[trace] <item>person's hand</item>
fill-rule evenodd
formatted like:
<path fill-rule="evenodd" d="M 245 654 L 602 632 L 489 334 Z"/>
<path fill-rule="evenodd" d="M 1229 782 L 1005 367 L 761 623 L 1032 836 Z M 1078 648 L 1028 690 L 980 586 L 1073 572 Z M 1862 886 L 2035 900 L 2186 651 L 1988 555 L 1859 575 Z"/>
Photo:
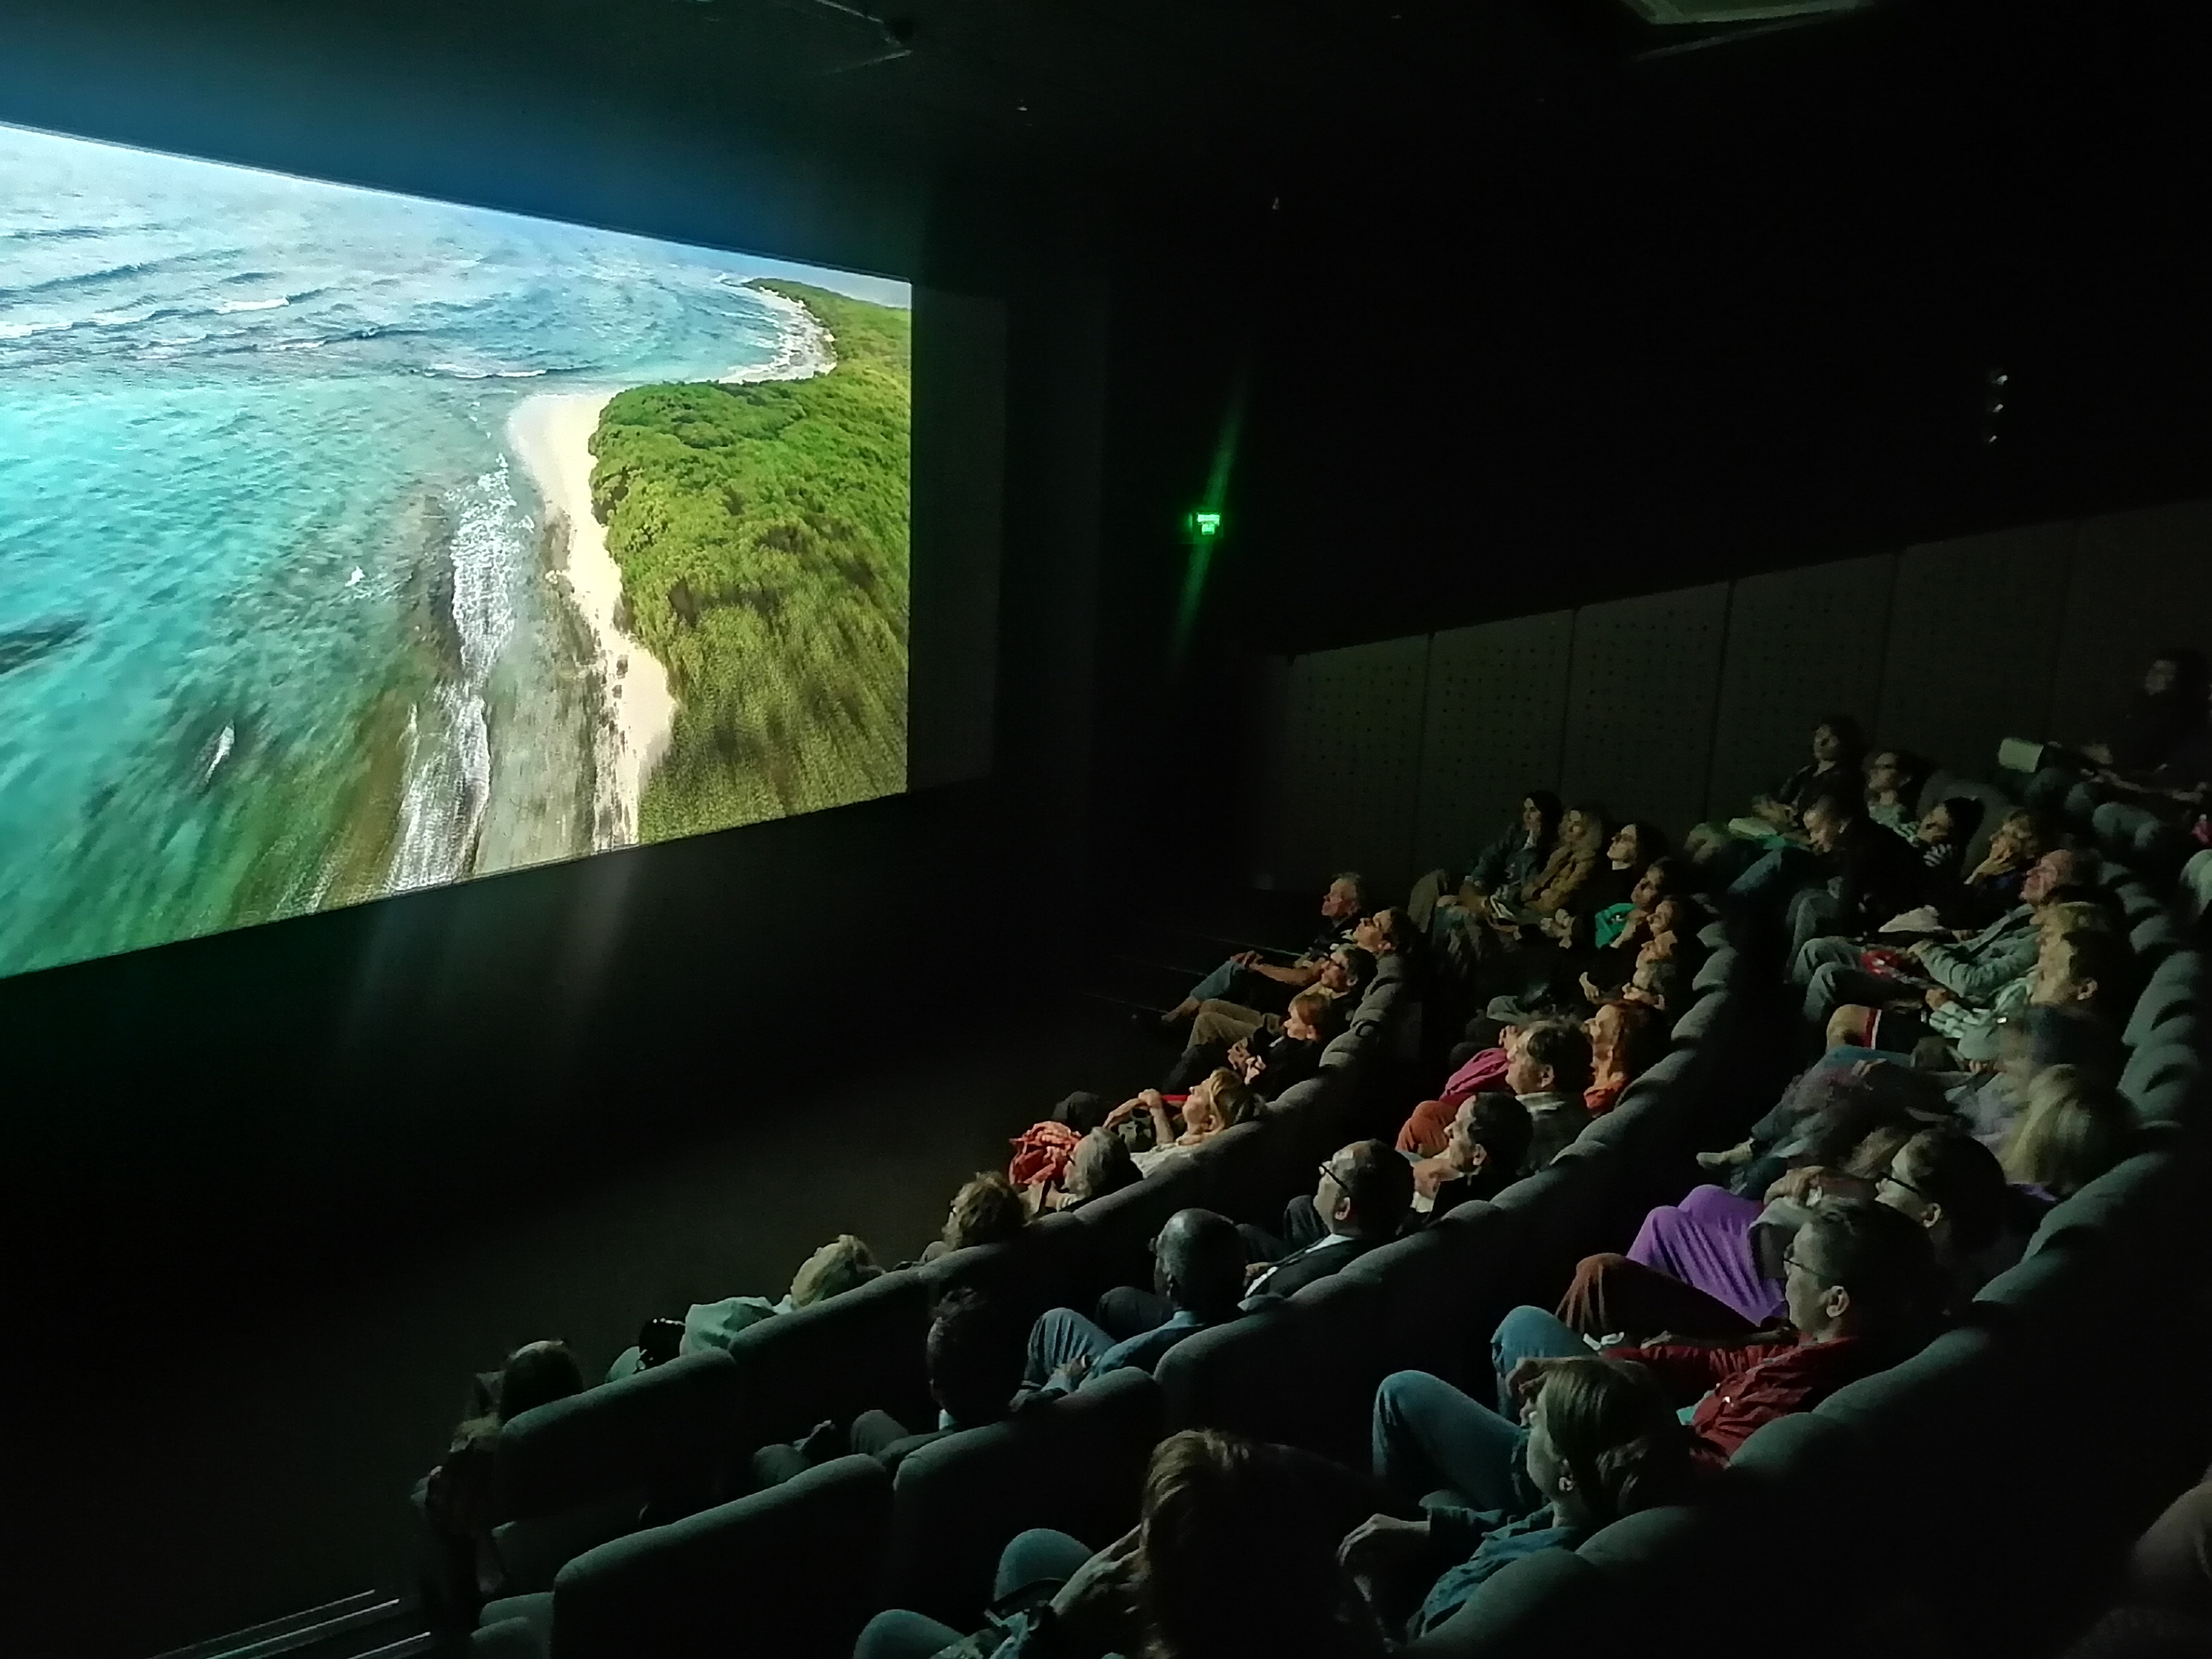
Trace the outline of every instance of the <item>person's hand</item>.
<path fill-rule="evenodd" d="M 1133 1528 L 1085 1562 L 1054 1595 L 1050 1606 L 1058 1625 L 1079 1644 L 1104 1650 L 1127 1647 L 1137 1607 L 1136 1581 L 1142 1564 L 1139 1550 L 1142 1528 Z"/>
<path fill-rule="evenodd" d="M 2083 745 L 2081 750 L 2082 756 L 2101 768 L 2110 768 L 2113 763 L 2113 757 L 2109 746 L 2102 743 L 2093 743 Z"/>
<path fill-rule="evenodd" d="M 1254 950 L 1248 950 L 1233 954 L 1230 960 L 1237 966 L 1249 968 L 1258 966 L 1261 960 L 1261 953 Z"/>
<path fill-rule="evenodd" d="M 1786 1200 L 1803 1203 L 1815 1202 L 1823 1178 L 1831 1173 L 1821 1166 L 1806 1165 L 1788 1170 L 1771 1185 L 1765 1196 L 1767 1202 Z"/>
<path fill-rule="evenodd" d="M 1931 1010 L 1940 1009 L 1955 1000 L 1952 994 L 1940 987 L 1930 987 L 1924 993 L 1923 999 L 1928 1008 Z"/>
<path fill-rule="evenodd" d="M 1248 1261 L 1243 1267 L 1243 1282 L 1249 1285 L 1275 1266 L 1273 1262 L 1262 1260 Z"/>
<path fill-rule="evenodd" d="M 1251 1057 L 1252 1052 L 1249 1038 L 1243 1038 L 1233 1043 L 1227 1052 L 1226 1059 L 1233 1064 Z"/>
<path fill-rule="evenodd" d="M 1417 1193 L 1432 1197 L 1440 1186 L 1462 1173 L 1441 1157 L 1433 1157 L 1417 1161 L 1413 1166 L 1413 1177 Z"/>
<path fill-rule="evenodd" d="M 1126 1100 L 1110 1109 L 1103 1120 L 1103 1127 L 1111 1127 L 1133 1116 L 1139 1111 L 1146 1109 L 1146 1103 L 1142 1095 Z M 1156 1093 L 1147 1090 L 1145 1093 Z"/>
<path fill-rule="evenodd" d="M 1566 1362 L 1562 1358 L 1531 1357 L 1519 1360 L 1505 1380 L 1510 1396 L 1525 1407 L 1531 1403 L 1551 1372 Z"/>
<path fill-rule="evenodd" d="M 1587 1000 L 1595 1005 L 1605 1000 L 1604 994 L 1585 970 L 1578 977 L 1578 983 Z"/>
<path fill-rule="evenodd" d="M 1088 1353 L 1077 1353 L 1054 1369 L 1052 1378 L 1071 1389 L 1079 1387 L 1091 1368 L 1091 1358 Z"/>
<path fill-rule="evenodd" d="M 1353 1529 L 1342 1541 L 1338 1551 L 1339 1565 L 1349 1575 L 1372 1578 L 1387 1577 L 1416 1564 L 1427 1551 L 1431 1533 L 1430 1522 L 1376 1514 Z"/>
<path fill-rule="evenodd" d="M 1933 941 L 1925 939 L 1917 941 L 1906 947 L 1901 954 L 1916 962 L 1923 961 Z"/>

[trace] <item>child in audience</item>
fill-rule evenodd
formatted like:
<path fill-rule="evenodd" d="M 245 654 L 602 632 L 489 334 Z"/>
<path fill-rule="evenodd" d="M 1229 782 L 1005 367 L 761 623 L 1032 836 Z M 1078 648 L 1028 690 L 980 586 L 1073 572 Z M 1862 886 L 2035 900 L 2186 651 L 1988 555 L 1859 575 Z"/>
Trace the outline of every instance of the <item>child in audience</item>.
<path fill-rule="evenodd" d="M 1514 1561 L 1547 1548 L 1572 1548 L 1621 1516 L 1682 1496 L 1689 1483 L 1688 1434 L 1650 1370 L 1632 1360 L 1591 1356 L 1553 1364 L 1523 1410 L 1522 1428 L 1476 1404 L 1465 1415 L 1487 1430 L 1439 1449 L 1413 1485 L 1438 1475 L 1449 1481 L 1453 1501 L 1424 1505 L 1420 1521 L 1376 1514 L 1344 1540 L 1339 1556 L 1388 1629 L 1402 1625 L 1408 1640 L 1427 1635 L 1452 1617 L 1492 1574 Z M 1398 1496 L 1410 1506 L 1425 1493 L 1412 1492 L 1377 1432 L 1378 1476 L 1401 1486 Z M 1402 1372 L 1390 1382 L 1400 1389 L 1435 1380 Z"/>

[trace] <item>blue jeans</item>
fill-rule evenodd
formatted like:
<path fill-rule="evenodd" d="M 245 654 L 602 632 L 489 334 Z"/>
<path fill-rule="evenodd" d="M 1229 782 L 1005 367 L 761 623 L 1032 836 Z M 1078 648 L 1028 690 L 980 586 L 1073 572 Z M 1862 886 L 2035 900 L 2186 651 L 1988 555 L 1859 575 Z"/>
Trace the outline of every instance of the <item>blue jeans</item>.
<path fill-rule="evenodd" d="M 1508 1380 L 1519 1360 L 1528 1358 L 1589 1357 L 1595 1352 L 1582 1337 L 1548 1310 L 1524 1304 L 1511 1310 L 1499 1323 L 1492 1340 L 1492 1361 L 1501 1412 L 1517 1422 L 1520 1405 L 1509 1394 Z"/>
<path fill-rule="evenodd" d="M 1410 1370 L 1392 1374 L 1378 1388 L 1372 1419 L 1371 1447 L 1374 1471 L 1398 1500 L 1409 1505 L 1440 1488 L 1448 1489 L 1471 1507 L 1523 1515 L 1543 1503 L 1525 1473 L 1527 1432 L 1516 1423 L 1429 1373 Z"/>
<path fill-rule="evenodd" d="M 1808 848 L 1790 845 L 1767 850 L 1728 887 L 1726 898 L 1741 908 L 1770 912 L 1778 915 L 1788 896 L 1811 881 L 1817 871 L 1816 856 Z"/>
<path fill-rule="evenodd" d="M 1224 961 L 1200 981 L 1187 994 L 1188 1000 L 1195 1002 L 1226 999 L 1246 969 L 1234 961 Z"/>
<path fill-rule="evenodd" d="M 1062 1307 L 1049 1310 L 1037 1318 L 1030 1332 L 1024 1382 L 1030 1386 L 1042 1386 L 1054 1373 L 1079 1356 L 1093 1363 L 1115 1344 L 1116 1339 L 1102 1327 L 1073 1310 Z"/>
<path fill-rule="evenodd" d="M 998 1603 L 1035 1584 L 1066 1583 L 1094 1553 L 1071 1535 L 1044 1529 L 1030 1529 L 1017 1535 L 1002 1553 L 995 1575 L 993 1600 Z M 902 1610 L 890 1610 L 878 1613 L 863 1630 L 854 1650 L 854 1659 L 927 1659 L 961 1639 L 964 1633 L 919 1614 Z"/>

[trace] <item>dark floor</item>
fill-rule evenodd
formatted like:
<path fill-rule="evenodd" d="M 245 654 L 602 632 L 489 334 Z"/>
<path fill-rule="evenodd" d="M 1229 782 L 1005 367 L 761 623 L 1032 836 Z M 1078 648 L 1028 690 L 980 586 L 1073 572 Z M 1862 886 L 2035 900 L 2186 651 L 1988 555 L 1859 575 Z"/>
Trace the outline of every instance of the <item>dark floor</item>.
<path fill-rule="evenodd" d="M 1169 1000 L 1231 941 L 1300 937 L 1303 908 L 1259 896 L 1210 908 L 1193 927 L 1132 929 L 1122 957 L 1075 966 L 1066 994 L 950 1041 L 860 1040 L 787 1078 L 778 1110 L 762 1112 L 757 1084 L 744 1121 L 696 1127 L 641 1153 L 634 1146 L 545 1189 L 497 1194 L 477 1217 L 400 1215 L 305 1278 L 323 1293 L 263 1294 L 254 1286 L 300 1281 L 301 1270 L 280 1259 L 225 1268 L 241 1280 L 208 1316 L 135 1302 L 129 1283 L 88 1315 L 110 1361 L 87 1371 L 88 1351 L 63 1340 L 18 1378 L 11 1451 L 10 1651 L 135 1659 L 368 1589 L 407 1589 L 412 1540 L 407 1489 L 442 1449 L 471 1374 L 533 1337 L 564 1337 L 590 1367 L 605 1366 L 647 1316 L 735 1292 L 778 1293 L 807 1252 L 839 1231 L 861 1233 L 886 1263 L 910 1257 L 936 1232 L 954 1187 L 975 1170 L 1005 1166 L 1008 1140 L 1071 1089 L 1127 1090 L 1157 1079 L 1172 1053 L 1131 1029 L 1130 1004 Z M 947 1004 L 931 994 L 912 1012 L 940 1018 Z"/>

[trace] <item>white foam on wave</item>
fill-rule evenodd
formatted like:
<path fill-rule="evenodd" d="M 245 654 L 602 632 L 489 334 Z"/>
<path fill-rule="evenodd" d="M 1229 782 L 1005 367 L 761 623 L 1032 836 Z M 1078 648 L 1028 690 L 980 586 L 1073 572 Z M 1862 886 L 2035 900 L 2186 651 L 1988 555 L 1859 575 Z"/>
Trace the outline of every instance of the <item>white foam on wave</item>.
<path fill-rule="evenodd" d="M 240 301 L 227 300 L 219 301 L 215 308 L 218 313 L 226 314 L 264 311 L 284 307 L 290 304 L 289 297 L 281 295 L 270 299 Z"/>
<path fill-rule="evenodd" d="M 66 331 L 74 325 L 70 321 L 53 321 L 15 323 L 0 323 L 0 341 L 21 339 L 45 333 Z"/>
<path fill-rule="evenodd" d="M 719 378 L 723 384 L 739 384 L 800 380 L 827 374 L 836 367 L 833 337 L 805 306 L 783 295 L 759 288 L 744 288 L 741 289 L 768 310 L 779 324 L 775 350 L 767 363 L 734 367 Z"/>
<path fill-rule="evenodd" d="M 428 372 L 453 378 L 472 380 L 491 379 L 527 379 L 542 377 L 550 371 L 542 368 L 478 368 L 464 364 L 440 362 L 426 365 Z"/>
<path fill-rule="evenodd" d="M 452 574 L 451 615 L 462 653 L 459 679 L 438 685 L 433 695 L 434 731 L 426 734 L 419 705 L 410 714 L 398 844 L 388 883 L 392 891 L 447 882 L 467 874 L 490 792 L 491 764 L 484 687 L 515 625 L 509 584 L 520 549 L 526 546 L 528 522 L 514 493 L 507 463 L 503 457 L 494 470 L 447 493 L 444 503 L 455 517 L 448 550 Z"/>

